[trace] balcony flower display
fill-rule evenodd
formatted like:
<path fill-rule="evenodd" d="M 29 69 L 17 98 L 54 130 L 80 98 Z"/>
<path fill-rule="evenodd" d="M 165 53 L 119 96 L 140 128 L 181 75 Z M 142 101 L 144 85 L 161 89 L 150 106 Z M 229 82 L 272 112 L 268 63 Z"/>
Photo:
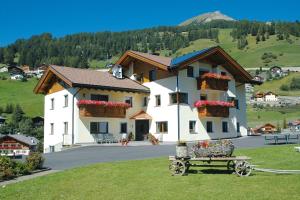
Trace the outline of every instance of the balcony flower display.
<path fill-rule="evenodd" d="M 203 100 L 199 100 L 195 102 L 194 105 L 194 106 L 198 108 L 208 106 L 214 106 L 229 107 L 234 107 L 234 103 L 233 102 L 219 101 L 213 101 Z"/>
<path fill-rule="evenodd" d="M 130 105 L 128 103 L 120 102 L 103 101 L 88 100 L 79 100 L 77 103 L 78 106 L 85 105 L 97 105 L 105 107 L 111 107 L 111 108 L 115 107 L 124 108 L 126 109 L 130 107 Z"/>
<path fill-rule="evenodd" d="M 230 81 L 231 79 L 229 76 L 225 75 L 223 75 L 215 73 L 206 73 L 202 75 L 201 78 L 204 79 L 216 79 Z"/>

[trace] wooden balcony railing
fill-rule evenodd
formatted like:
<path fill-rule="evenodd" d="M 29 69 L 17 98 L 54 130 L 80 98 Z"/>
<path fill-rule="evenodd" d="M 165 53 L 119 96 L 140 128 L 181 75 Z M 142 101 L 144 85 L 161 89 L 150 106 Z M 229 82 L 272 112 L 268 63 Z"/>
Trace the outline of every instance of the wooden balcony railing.
<path fill-rule="evenodd" d="M 83 117 L 99 117 L 118 118 L 125 118 L 126 116 L 126 111 L 130 106 L 129 104 L 118 102 L 114 102 L 94 101 L 86 100 L 82 100 L 78 102 L 79 112 L 80 116 Z"/>
<path fill-rule="evenodd" d="M 229 117 L 229 108 L 234 106 L 234 103 L 230 102 L 216 101 L 198 101 L 194 104 L 196 108 L 197 106 L 198 112 L 198 116 L 201 117 L 225 117 L 223 118 Z"/>
<path fill-rule="evenodd" d="M 221 75 L 213 73 L 207 73 L 201 76 L 202 77 L 197 78 L 197 82 L 198 90 L 206 90 L 204 89 L 216 90 L 227 91 L 228 89 L 228 82 L 230 81 L 230 77 L 229 76 Z"/>

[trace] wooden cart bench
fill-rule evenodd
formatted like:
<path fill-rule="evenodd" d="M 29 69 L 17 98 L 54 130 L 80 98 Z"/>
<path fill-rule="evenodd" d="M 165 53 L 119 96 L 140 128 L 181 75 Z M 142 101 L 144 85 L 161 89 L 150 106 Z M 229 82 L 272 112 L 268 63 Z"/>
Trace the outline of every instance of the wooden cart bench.
<path fill-rule="evenodd" d="M 169 161 L 171 162 L 169 166 L 170 172 L 171 170 L 172 175 L 183 175 L 187 173 L 188 173 L 190 167 L 192 166 L 205 167 L 209 166 L 210 167 L 227 167 L 228 170 L 234 170 L 238 176 L 249 176 L 251 173 L 252 169 L 250 163 L 247 161 L 251 160 L 251 158 L 246 156 L 242 156 L 220 157 L 192 157 L 194 158 L 189 157 L 179 158 L 175 156 L 169 156 Z M 225 165 L 214 165 L 210 164 L 213 162 L 223 162 L 227 164 Z M 195 162 L 202 162 L 207 164 L 198 165 L 200 164 L 195 164 Z"/>

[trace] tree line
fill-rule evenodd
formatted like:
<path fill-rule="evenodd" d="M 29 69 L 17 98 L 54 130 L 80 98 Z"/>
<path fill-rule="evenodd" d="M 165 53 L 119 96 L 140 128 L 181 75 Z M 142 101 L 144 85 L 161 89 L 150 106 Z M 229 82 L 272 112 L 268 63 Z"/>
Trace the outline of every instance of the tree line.
<path fill-rule="evenodd" d="M 163 50 L 168 50 L 168 56 L 180 49 L 188 46 L 193 41 L 200 39 L 212 39 L 219 43 L 219 29 L 226 28 L 233 28 L 231 35 L 234 41 L 237 41 L 237 47 L 242 50 L 248 43 L 246 36 L 250 34 L 257 37 L 257 42 L 265 40 L 271 35 L 277 34 L 278 39 L 288 39 L 289 35 L 300 36 L 300 24 L 298 21 L 294 22 L 274 22 L 270 23 L 251 21 L 232 21 L 217 20 L 204 24 L 192 24 L 188 26 L 164 26 L 132 31 L 116 32 L 81 33 L 69 35 L 59 38 L 55 38 L 49 33 L 33 36 L 28 39 L 21 39 L 12 44 L 0 49 L 0 63 L 24 65 L 25 64 L 33 68 L 43 64 L 52 64 L 70 66 L 84 68 L 88 68 L 88 61 L 93 59 L 100 60 L 107 60 L 114 56 L 119 56 L 127 50 L 134 50 L 143 52 L 154 53 Z"/>

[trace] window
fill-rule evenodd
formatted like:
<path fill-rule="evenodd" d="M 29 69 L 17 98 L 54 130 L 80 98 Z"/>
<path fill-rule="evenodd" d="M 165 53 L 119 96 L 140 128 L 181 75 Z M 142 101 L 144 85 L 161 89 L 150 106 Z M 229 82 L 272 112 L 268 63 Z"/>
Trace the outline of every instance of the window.
<path fill-rule="evenodd" d="M 194 73 L 193 68 L 192 66 L 188 66 L 187 69 L 187 77 L 194 77 Z"/>
<path fill-rule="evenodd" d="M 108 133 L 108 122 L 100 122 L 99 125 L 99 132 L 104 134 L 107 133 Z"/>
<path fill-rule="evenodd" d="M 93 134 L 104 134 L 108 133 L 108 122 L 91 122 L 90 125 L 90 133 Z"/>
<path fill-rule="evenodd" d="M 170 96 L 170 104 L 176 104 L 177 102 L 177 94 L 178 94 L 178 97 L 179 103 L 183 103 L 188 104 L 188 94 L 186 93 L 179 93 L 181 92 L 177 93 L 171 93 Z"/>
<path fill-rule="evenodd" d="M 98 101 L 108 101 L 109 97 L 108 95 L 95 94 L 91 94 L 91 100 Z"/>
<path fill-rule="evenodd" d="M 221 75 L 226 76 L 227 74 L 227 73 L 222 71 L 221 74 Z"/>
<path fill-rule="evenodd" d="M 213 131 L 213 125 L 212 121 L 207 121 L 206 124 L 206 129 L 208 133 L 212 133 Z"/>
<path fill-rule="evenodd" d="M 121 123 L 120 128 L 120 133 L 127 133 L 127 123 Z"/>
<path fill-rule="evenodd" d="M 155 98 L 156 102 L 156 106 L 161 106 L 161 96 L 160 95 L 156 95 Z"/>
<path fill-rule="evenodd" d="M 51 105 L 50 109 L 53 110 L 54 110 L 54 98 L 51 98 Z"/>
<path fill-rule="evenodd" d="M 156 122 L 156 132 L 159 133 L 167 133 L 168 131 L 168 122 L 164 121 L 165 122 Z"/>
<path fill-rule="evenodd" d="M 222 122 L 222 132 L 227 133 L 228 131 L 228 122 Z"/>
<path fill-rule="evenodd" d="M 68 122 L 64 122 L 64 134 L 67 135 L 68 133 Z"/>
<path fill-rule="evenodd" d="M 199 69 L 199 77 L 200 77 L 205 74 L 209 72 L 201 69 Z"/>
<path fill-rule="evenodd" d="M 200 94 L 200 100 L 204 100 L 202 101 L 207 100 L 207 95 L 205 94 Z"/>
<path fill-rule="evenodd" d="M 54 123 L 50 123 L 50 135 L 53 135 L 54 133 Z"/>
<path fill-rule="evenodd" d="M 64 107 L 68 107 L 68 95 L 64 95 Z"/>
<path fill-rule="evenodd" d="M 125 97 L 125 103 L 129 104 L 130 106 L 131 108 L 133 103 L 132 102 L 132 97 Z"/>
<path fill-rule="evenodd" d="M 195 133 L 196 132 L 195 127 L 196 129 L 196 121 L 189 121 L 189 132 L 191 133 Z"/>
<path fill-rule="evenodd" d="M 53 146 L 49 146 L 50 153 L 51 152 L 55 152 L 55 147 Z"/>
<path fill-rule="evenodd" d="M 240 123 L 238 121 L 236 125 L 237 125 L 237 132 L 240 133 Z"/>
<path fill-rule="evenodd" d="M 239 100 L 237 99 L 234 100 L 234 104 L 237 110 L 238 108 L 239 110 Z"/>
<path fill-rule="evenodd" d="M 144 97 L 143 100 L 143 105 L 145 108 L 148 104 L 148 97 Z"/>
<path fill-rule="evenodd" d="M 155 81 L 157 77 L 156 76 L 156 70 L 150 70 L 149 73 L 149 81 Z"/>

